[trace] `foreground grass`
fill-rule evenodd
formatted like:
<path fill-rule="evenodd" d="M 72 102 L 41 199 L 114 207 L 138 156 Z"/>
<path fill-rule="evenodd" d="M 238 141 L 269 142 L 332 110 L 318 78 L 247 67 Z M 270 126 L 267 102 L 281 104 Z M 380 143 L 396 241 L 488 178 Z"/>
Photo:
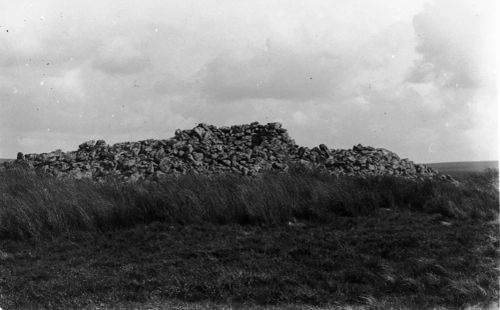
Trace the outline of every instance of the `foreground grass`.
<path fill-rule="evenodd" d="M 189 302 L 210 301 L 232 304 L 282 304 L 337 305 L 376 304 L 381 300 L 392 300 L 398 307 L 409 306 L 418 309 L 439 305 L 448 307 L 494 301 L 498 298 L 498 233 L 496 224 L 480 223 L 475 221 L 453 222 L 445 226 L 433 216 L 408 212 L 381 211 L 376 214 L 354 218 L 342 217 L 328 224 L 300 223 L 293 225 L 252 226 L 196 224 L 186 225 L 155 223 L 104 233 L 75 233 L 50 240 L 37 242 L 4 240 L 0 242 L 4 255 L 1 267 L 2 280 L 0 286 L 2 307 L 6 309 L 51 308 L 81 308 L 90 304 L 98 305 L 102 303 L 110 305 L 122 302 L 143 302 L 175 299 Z"/>
<path fill-rule="evenodd" d="M 499 253 L 498 208 L 498 190 L 491 186 L 497 179 L 494 173 L 462 177 L 460 186 L 430 181 L 416 182 L 394 178 L 340 179 L 312 172 L 296 171 L 279 175 L 270 174 L 257 179 L 226 176 L 211 178 L 191 176 L 154 183 L 122 184 L 111 181 L 101 184 L 73 180 L 63 181 L 18 171 L 11 171 L 0 175 L 0 306 L 5 309 L 74 308 L 103 309 L 115 305 L 133 308 L 137 305 L 156 304 L 171 308 L 173 299 L 189 305 L 229 305 L 244 309 L 257 305 L 287 305 L 293 309 L 324 307 L 408 308 L 459 307 L 481 303 L 487 304 L 498 299 Z"/>
<path fill-rule="evenodd" d="M 326 223 L 339 216 L 352 216 L 369 215 L 382 207 L 441 215 L 447 218 L 493 220 L 498 217 L 498 189 L 491 185 L 497 177 L 495 173 L 474 175 L 469 179 L 463 178 L 460 186 L 438 181 L 414 181 L 392 177 L 350 178 L 339 178 L 312 171 L 296 170 L 288 174 L 266 174 L 259 178 L 253 178 L 231 175 L 209 177 L 203 176 L 188 176 L 166 179 L 159 182 L 148 182 L 125 184 L 112 180 L 102 183 L 97 183 L 87 180 L 62 180 L 37 175 L 21 170 L 0 172 L 0 238 L 38 238 L 57 235 L 64 232 L 79 231 L 104 231 L 157 221 L 170 223 L 261 224 L 277 224 L 295 220 L 308 220 Z"/>

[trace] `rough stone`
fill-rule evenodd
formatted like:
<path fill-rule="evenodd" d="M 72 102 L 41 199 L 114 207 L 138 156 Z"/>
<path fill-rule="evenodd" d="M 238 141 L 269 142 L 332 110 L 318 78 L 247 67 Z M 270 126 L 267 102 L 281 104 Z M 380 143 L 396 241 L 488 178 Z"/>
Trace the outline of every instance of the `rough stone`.
<path fill-rule="evenodd" d="M 58 150 L 50 153 L 34 154 L 25 154 L 19 153 L 16 160 L 10 163 L 5 163 L 5 167 L 15 164 L 41 171 L 60 177 L 89 178 L 99 180 L 109 176 L 114 176 L 124 180 L 133 181 L 144 179 L 157 179 L 167 175 L 234 173 L 253 176 L 266 170 L 286 171 L 292 164 L 311 168 L 319 168 L 336 175 L 395 175 L 413 179 L 434 178 L 453 180 L 424 165 L 417 165 L 407 159 L 400 159 L 398 155 L 388 150 L 358 144 L 351 149 L 330 149 L 324 144 L 311 148 L 296 145 L 280 123 L 269 123 L 265 125 L 254 122 L 250 124 L 218 127 L 201 123 L 191 130 L 176 130 L 173 138 L 162 140 L 147 140 L 135 142 L 126 142 L 107 145 L 104 140 L 92 140 L 80 144 L 77 151 L 65 152 Z"/>

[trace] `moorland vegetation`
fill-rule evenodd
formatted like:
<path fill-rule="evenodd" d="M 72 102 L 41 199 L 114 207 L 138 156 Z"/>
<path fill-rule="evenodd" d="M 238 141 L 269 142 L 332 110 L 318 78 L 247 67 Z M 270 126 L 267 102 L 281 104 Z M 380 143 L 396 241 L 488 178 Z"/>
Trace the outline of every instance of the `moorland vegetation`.
<path fill-rule="evenodd" d="M 170 176 L 154 182 L 146 180 L 130 183 L 109 179 L 104 182 L 96 182 L 89 179 L 62 179 L 24 169 L 11 169 L 0 172 L 0 306 L 7 309 L 52 308 L 94 308 L 152 302 L 166 305 L 170 302 L 212 303 L 242 307 L 250 305 L 311 305 L 337 307 L 356 304 L 368 308 L 399 308 L 462 307 L 479 303 L 488 304 L 498 299 L 499 284 L 498 171 L 457 175 L 458 184 L 433 179 L 419 180 L 388 176 L 335 176 L 322 171 L 296 166 L 285 172 L 268 172 L 256 177 L 228 174 Z"/>

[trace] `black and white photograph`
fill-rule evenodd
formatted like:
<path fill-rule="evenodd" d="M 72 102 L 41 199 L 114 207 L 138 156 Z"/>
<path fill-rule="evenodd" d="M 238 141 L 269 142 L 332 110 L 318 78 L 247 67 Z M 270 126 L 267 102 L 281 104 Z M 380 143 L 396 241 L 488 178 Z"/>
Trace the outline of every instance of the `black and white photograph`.
<path fill-rule="evenodd" d="M 498 73 L 499 2 L 491 0 L 0 0 L 0 310 L 29 309 L 319 310 L 430 309 L 500 309 L 499 129 Z"/>

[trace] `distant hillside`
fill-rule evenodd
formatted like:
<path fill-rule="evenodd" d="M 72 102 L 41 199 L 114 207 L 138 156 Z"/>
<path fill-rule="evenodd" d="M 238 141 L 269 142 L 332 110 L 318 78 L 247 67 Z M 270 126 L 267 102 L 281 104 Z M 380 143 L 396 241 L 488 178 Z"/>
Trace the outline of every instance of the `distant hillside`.
<path fill-rule="evenodd" d="M 450 173 L 478 172 L 481 172 L 489 168 L 498 169 L 499 165 L 498 161 L 469 161 L 467 162 L 452 162 L 434 163 L 426 164 L 426 166 L 436 169 L 440 172 L 449 174 Z"/>
<path fill-rule="evenodd" d="M 4 159 L 0 158 L 0 164 L 4 162 L 14 160 L 12 159 Z"/>

